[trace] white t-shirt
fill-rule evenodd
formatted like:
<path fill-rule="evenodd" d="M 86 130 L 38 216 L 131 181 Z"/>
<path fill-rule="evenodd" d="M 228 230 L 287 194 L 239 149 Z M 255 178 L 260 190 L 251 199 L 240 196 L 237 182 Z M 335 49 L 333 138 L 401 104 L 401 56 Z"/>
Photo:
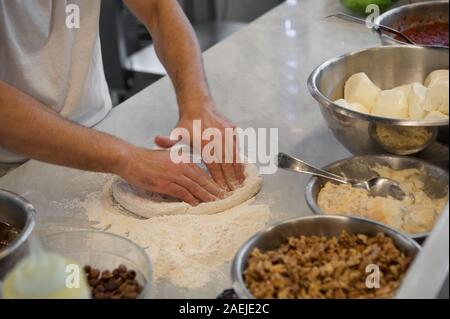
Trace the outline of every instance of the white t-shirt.
<path fill-rule="evenodd" d="M 104 118 L 111 109 L 111 101 L 108 88 L 104 74 L 99 36 L 100 0 L 0 0 L 0 79 L 34 98 L 57 112 L 63 117 L 86 126 L 93 126 Z M 66 12 L 66 7 L 70 4 L 78 5 L 80 16 L 79 28 L 69 28 L 66 24 L 67 17 L 73 22 L 70 15 L 75 11 Z M 25 159 L 0 148 L 0 162 L 17 162 Z"/>

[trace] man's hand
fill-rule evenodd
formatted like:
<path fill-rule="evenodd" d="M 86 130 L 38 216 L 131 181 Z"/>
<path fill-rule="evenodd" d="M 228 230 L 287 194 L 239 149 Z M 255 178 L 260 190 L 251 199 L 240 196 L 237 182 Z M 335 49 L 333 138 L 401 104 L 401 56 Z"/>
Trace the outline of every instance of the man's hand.
<path fill-rule="evenodd" d="M 206 164 L 209 170 L 216 183 L 226 190 L 236 190 L 245 179 L 243 171 L 242 165 L 238 160 L 238 147 L 236 138 L 226 146 L 225 133 L 225 128 L 236 128 L 230 121 L 221 115 L 212 107 L 206 107 L 197 112 L 188 110 L 182 114 L 176 128 L 184 128 L 189 131 L 191 139 L 191 146 L 193 146 L 193 120 L 201 120 L 202 132 L 208 128 L 215 128 L 220 131 L 222 138 L 222 154 L 220 154 L 220 158 L 216 158 L 214 163 Z M 166 148 L 170 148 L 178 142 L 172 140 L 168 137 L 158 135 L 155 139 L 155 143 L 161 147 Z M 225 148 L 233 155 L 233 163 L 225 163 Z M 202 140 L 202 150 L 207 143 L 211 140 Z"/>
<path fill-rule="evenodd" d="M 183 200 L 191 205 L 195 206 L 202 202 L 208 202 L 223 198 L 226 192 L 218 186 L 205 171 L 194 164 L 175 164 L 171 160 L 169 151 L 159 150 L 153 151 L 134 147 L 127 156 L 122 166 L 117 173 L 124 179 L 131 184 L 149 191 L 155 192 L 167 195 Z"/>
<path fill-rule="evenodd" d="M 183 127 L 192 132 L 193 120 L 201 120 L 202 128 L 218 128 L 224 134 L 225 128 L 234 127 L 229 121 L 217 113 L 213 105 L 204 70 L 200 48 L 192 28 L 182 10 L 177 0 L 125 0 L 126 4 L 147 27 L 152 36 L 158 56 L 165 67 L 172 81 L 177 97 L 180 113 L 180 119 L 177 127 Z M 220 186 L 233 190 L 244 180 L 241 164 L 226 164 L 222 157 L 216 164 L 207 165 L 214 179 Z M 177 143 L 167 138 L 158 137 L 155 142 L 162 147 L 168 148 Z M 222 144 L 230 150 L 236 150 L 236 141 L 230 145 Z M 203 146 L 208 142 L 204 141 Z"/>

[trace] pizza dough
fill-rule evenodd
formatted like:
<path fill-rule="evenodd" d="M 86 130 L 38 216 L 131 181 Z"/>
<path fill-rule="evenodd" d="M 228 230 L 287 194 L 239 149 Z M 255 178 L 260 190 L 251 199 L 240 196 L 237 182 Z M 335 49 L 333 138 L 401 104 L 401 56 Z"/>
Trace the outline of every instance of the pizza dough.
<path fill-rule="evenodd" d="M 112 183 L 112 193 L 115 200 L 124 208 L 137 215 L 148 218 L 165 215 L 200 214 L 213 214 L 225 211 L 247 201 L 256 195 L 262 187 L 262 179 L 256 166 L 252 164 L 245 164 L 244 172 L 247 179 L 240 188 L 230 193 L 226 198 L 213 202 L 202 203 L 195 207 L 180 201 L 172 197 L 156 193 L 152 193 L 132 186 L 122 179 L 118 178 Z"/>

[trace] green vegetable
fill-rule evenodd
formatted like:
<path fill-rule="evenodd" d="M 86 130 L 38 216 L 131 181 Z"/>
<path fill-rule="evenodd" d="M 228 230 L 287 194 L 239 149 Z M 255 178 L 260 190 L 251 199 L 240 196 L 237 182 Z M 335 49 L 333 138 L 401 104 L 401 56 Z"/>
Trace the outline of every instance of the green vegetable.
<path fill-rule="evenodd" d="M 379 6 L 381 11 L 382 12 L 388 9 L 389 9 L 389 7 L 393 5 L 396 0 L 340 0 L 343 5 L 343 6 L 352 11 L 359 14 L 364 15 L 366 14 L 366 7 L 371 4 L 374 4 Z"/>

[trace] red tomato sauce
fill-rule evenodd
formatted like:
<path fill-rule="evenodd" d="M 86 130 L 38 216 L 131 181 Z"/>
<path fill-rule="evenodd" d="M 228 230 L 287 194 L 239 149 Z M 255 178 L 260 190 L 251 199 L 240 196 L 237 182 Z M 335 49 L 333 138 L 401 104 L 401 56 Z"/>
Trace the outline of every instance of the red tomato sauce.
<path fill-rule="evenodd" d="M 415 43 L 423 45 L 432 45 L 449 46 L 449 23 L 437 22 L 436 23 L 420 25 L 413 27 L 403 31 L 403 33 L 415 42 Z M 397 38 L 398 40 L 403 41 L 403 39 Z"/>

